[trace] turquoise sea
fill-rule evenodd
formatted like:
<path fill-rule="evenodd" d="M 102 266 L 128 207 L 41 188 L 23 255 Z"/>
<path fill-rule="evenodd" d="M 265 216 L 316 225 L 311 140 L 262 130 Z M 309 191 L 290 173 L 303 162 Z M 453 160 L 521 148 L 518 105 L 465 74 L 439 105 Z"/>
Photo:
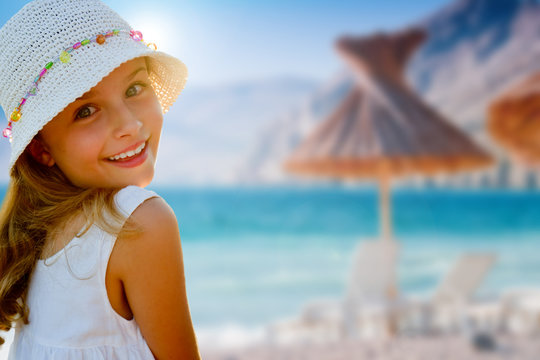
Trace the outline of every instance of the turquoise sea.
<path fill-rule="evenodd" d="M 311 188 L 223 188 L 219 189 L 151 187 L 171 205 L 178 218 L 183 246 L 188 295 L 194 324 L 199 332 L 227 327 L 258 328 L 279 318 L 297 315 L 304 304 L 316 298 L 339 297 L 345 292 L 353 248 L 362 240 L 376 238 L 378 231 L 378 197 L 376 189 L 331 187 Z M 502 190 L 470 191 L 440 190 L 394 190 L 392 197 L 394 236 L 402 245 L 399 273 L 401 291 L 407 294 L 429 294 L 461 253 L 469 251 L 492 251 L 498 255 L 497 264 L 479 291 L 479 295 L 494 295 L 509 287 L 540 286 L 540 193 Z"/>
<path fill-rule="evenodd" d="M 353 249 L 359 241 L 376 237 L 378 232 L 378 199 L 376 189 L 329 188 L 207 189 L 172 189 L 153 188 L 169 202 L 178 217 L 183 245 L 188 292 L 193 319 L 197 328 L 210 328 L 228 325 L 259 327 L 278 318 L 297 315 L 304 304 L 315 298 L 342 296 L 345 290 Z M 392 195 L 394 236 L 402 245 L 399 273 L 401 291 L 407 294 L 429 294 L 461 253 L 469 251 L 491 251 L 498 255 L 497 264 L 479 291 L 480 296 L 494 295 L 509 287 L 540 286 L 540 193 L 502 190 L 476 191 L 434 190 L 395 190 Z"/>

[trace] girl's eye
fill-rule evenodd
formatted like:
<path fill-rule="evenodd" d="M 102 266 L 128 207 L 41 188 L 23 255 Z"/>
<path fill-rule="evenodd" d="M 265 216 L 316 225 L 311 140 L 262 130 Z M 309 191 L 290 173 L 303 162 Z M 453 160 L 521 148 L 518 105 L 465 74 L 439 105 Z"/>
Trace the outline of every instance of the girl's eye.
<path fill-rule="evenodd" d="M 141 83 L 136 83 L 138 84 L 134 84 L 127 89 L 126 92 L 126 96 L 131 97 L 136 95 L 140 93 L 146 85 Z"/>
<path fill-rule="evenodd" d="M 83 119 L 88 117 L 92 115 L 96 112 L 96 108 L 94 106 L 88 105 L 90 106 L 85 106 L 79 109 L 76 114 L 76 119 Z"/>

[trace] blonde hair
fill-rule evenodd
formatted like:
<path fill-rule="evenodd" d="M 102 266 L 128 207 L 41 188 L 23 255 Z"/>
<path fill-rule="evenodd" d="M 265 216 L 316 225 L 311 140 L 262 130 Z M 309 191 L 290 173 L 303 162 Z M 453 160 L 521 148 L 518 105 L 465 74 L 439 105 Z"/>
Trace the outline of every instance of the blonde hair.
<path fill-rule="evenodd" d="M 26 304 L 26 297 L 31 275 L 37 261 L 41 255 L 48 235 L 52 234 L 61 225 L 73 219 L 74 215 L 83 213 L 87 221 L 86 229 L 94 223 L 111 233 L 118 234 L 125 219 L 119 212 L 114 203 L 114 196 L 119 189 L 80 188 L 72 185 L 57 166 L 49 167 L 38 163 L 27 150 L 21 156 L 12 169 L 10 183 L 0 213 L 0 330 L 9 331 L 13 323 L 21 318 L 24 324 L 28 324 L 29 309 Z M 111 219 L 106 219 L 104 213 L 112 214 Z M 0 337 L 0 344 L 4 344 L 4 339 Z"/>
<path fill-rule="evenodd" d="M 56 230 L 82 213 L 86 221 L 86 226 L 80 235 L 87 231 L 91 225 L 95 224 L 111 234 L 116 235 L 121 231 L 125 235 L 130 236 L 138 232 L 136 225 L 126 221 L 115 205 L 114 198 L 119 189 L 107 188 L 81 188 L 73 185 L 56 165 L 51 167 L 38 163 L 27 148 L 21 155 L 12 168 L 8 188 L 0 212 L 0 330 L 9 331 L 19 318 L 24 324 L 28 324 L 29 309 L 26 303 L 26 298 L 31 276 L 37 261 L 41 256 L 48 237 L 54 236 Z M 145 57 L 148 74 L 152 72 L 149 59 Z M 0 346 L 5 342 L 0 336 Z"/>

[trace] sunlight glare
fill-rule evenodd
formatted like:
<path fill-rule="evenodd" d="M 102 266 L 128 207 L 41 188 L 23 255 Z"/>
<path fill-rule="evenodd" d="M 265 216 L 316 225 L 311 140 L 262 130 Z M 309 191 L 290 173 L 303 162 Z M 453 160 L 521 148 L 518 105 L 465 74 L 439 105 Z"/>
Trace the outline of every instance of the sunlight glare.
<path fill-rule="evenodd" d="M 163 51 L 173 55 L 178 52 L 181 47 L 182 39 L 181 33 L 183 33 L 179 28 L 178 24 L 162 14 L 151 14 L 145 13 L 145 15 L 136 14 L 132 17 L 129 20 L 133 27 L 142 32 L 144 41 L 148 43 L 155 43 L 158 51 Z"/>

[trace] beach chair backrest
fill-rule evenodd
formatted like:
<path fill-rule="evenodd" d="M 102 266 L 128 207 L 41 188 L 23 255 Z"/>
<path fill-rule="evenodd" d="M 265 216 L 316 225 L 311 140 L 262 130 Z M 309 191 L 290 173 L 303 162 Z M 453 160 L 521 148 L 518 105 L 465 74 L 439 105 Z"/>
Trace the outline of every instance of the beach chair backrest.
<path fill-rule="evenodd" d="M 357 247 L 354 254 L 351 273 L 347 289 L 346 300 L 354 303 L 387 301 L 390 295 L 389 292 L 397 283 L 397 264 L 399 247 L 398 243 L 392 240 L 370 240 L 361 242 Z"/>
<path fill-rule="evenodd" d="M 468 253 L 460 256 L 460 257 L 451 270 L 441 282 L 434 295 L 434 301 L 469 301 L 495 262 L 497 255 L 490 253 Z"/>

